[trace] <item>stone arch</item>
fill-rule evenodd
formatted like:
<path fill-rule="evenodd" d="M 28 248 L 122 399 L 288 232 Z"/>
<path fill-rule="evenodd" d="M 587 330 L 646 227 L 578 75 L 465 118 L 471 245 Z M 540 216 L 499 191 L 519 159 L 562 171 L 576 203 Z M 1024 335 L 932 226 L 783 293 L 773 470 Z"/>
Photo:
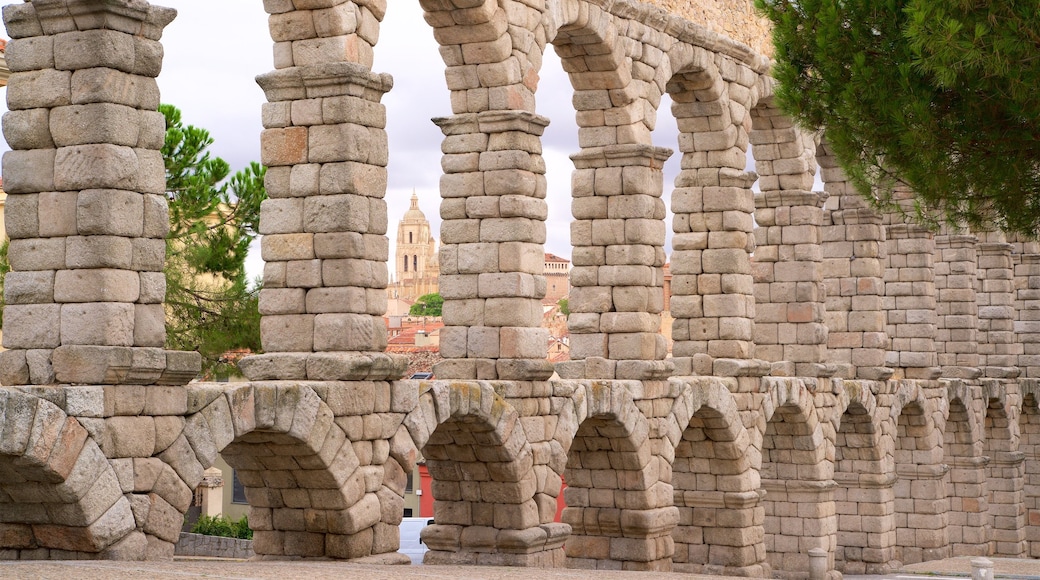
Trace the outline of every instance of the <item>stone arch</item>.
<path fill-rule="evenodd" d="M 647 88 L 633 78 L 633 59 L 628 56 L 614 17 L 604 9 L 591 3 L 574 0 L 563 0 L 555 5 L 556 10 L 551 13 L 554 19 L 549 28 L 553 34 L 549 41 L 556 51 L 575 91 L 573 98 L 579 130 L 579 143 L 583 148 L 635 143 L 649 144 L 655 116 L 645 105 Z"/>
<path fill-rule="evenodd" d="M 134 500 L 135 506 L 123 493 L 118 476 L 94 439 L 75 417 L 71 417 L 47 400 L 9 389 L 0 390 L 0 549 L 21 559 L 77 559 L 82 558 L 143 559 L 147 551 L 147 533 L 167 542 L 177 541 L 162 524 L 169 511 L 167 501 L 155 493 Z"/>
<path fill-rule="evenodd" d="M 1036 460 L 1040 453 L 1040 392 L 1036 379 L 1028 379 L 1020 381 L 1022 392 L 1022 408 L 1019 414 L 1020 450 L 1025 455 L 1024 470 L 1024 489 L 1026 516 L 1026 534 L 1028 543 L 1029 556 L 1035 556 L 1040 548 L 1037 538 L 1040 538 L 1040 528 L 1034 522 L 1040 521 L 1040 470 L 1040 462 Z"/>
<path fill-rule="evenodd" d="M 818 418 L 814 397 L 815 384 L 801 379 L 766 379 L 767 394 L 762 407 L 766 423 L 762 446 L 762 484 L 766 494 L 763 504 L 765 508 L 765 541 L 768 561 L 773 571 L 781 571 L 787 577 L 801 577 L 809 571 L 808 548 L 823 548 L 828 554 L 828 570 L 832 570 L 836 538 L 836 519 L 834 513 L 834 495 L 833 466 L 828 456 L 832 441 L 828 441 Z"/>
<path fill-rule="evenodd" d="M 894 559 L 894 485 L 893 458 L 890 446 L 886 446 L 884 419 L 879 412 L 878 401 L 871 389 L 871 384 L 857 381 L 845 381 L 842 389 L 844 406 L 837 430 L 835 445 L 834 478 L 836 483 L 835 502 L 837 517 L 837 548 L 835 554 L 835 568 L 844 574 L 886 574 L 899 567 Z"/>
<path fill-rule="evenodd" d="M 774 376 L 820 376 L 826 357 L 828 327 L 825 323 L 825 294 L 822 243 L 823 207 L 827 194 L 813 191 L 816 168 L 814 135 L 799 128 L 773 104 L 771 95 L 760 99 L 750 111 L 751 127 L 748 138 L 755 161 L 759 191 L 755 196 L 755 250 L 753 264 L 756 303 L 755 330 L 757 356 L 772 363 Z"/>
<path fill-rule="evenodd" d="M 545 41 L 539 10 L 519 2 L 511 2 L 508 11 L 499 0 L 484 0 L 480 2 L 463 2 L 456 0 L 445 2 L 423 0 L 421 4 L 426 21 L 433 27 L 434 37 L 442 48 L 441 54 L 447 68 L 445 74 L 451 97 L 453 113 L 458 114 L 500 110 L 519 110 L 534 112 L 538 75 Z"/>
<path fill-rule="evenodd" d="M 989 540 L 990 553 L 1008 557 L 1021 557 L 1027 553 L 1024 486 L 1025 482 L 1025 455 L 1019 448 L 1019 426 L 1016 415 L 1018 410 L 1008 384 L 1002 381 L 984 381 L 986 404 L 984 423 L 984 453 L 989 458 L 985 472 L 985 483 L 991 529 Z"/>
<path fill-rule="evenodd" d="M 747 146 L 751 120 L 748 111 L 753 98 L 756 73 L 751 68 L 697 46 L 679 44 L 667 53 L 672 74 L 666 85 L 680 133 L 679 148 L 683 155 L 682 168 L 672 193 L 673 230 L 672 279 L 673 354 L 677 365 L 690 368 L 689 374 L 705 375 L 734 374 L 734 370 L 714 369 L 715 359 L 746 361 L 754 357 L 754 298 L 750 253 L 754 245 L 753 230 L 754 197 L 751 188 L 757 175 L 745 171 Z"/>
<path fill-rule="evenodd" d="M 769 577 L 761 524 L 764 510 L 760 504 L 761 494 L 758 467 L 761 461 L 760 450 L 754 446 L 743 424 L 734 398 L 727 385 L 714 378 L 684 380 L 666 427 L 668 440 L 675 446 L 672 474 L 674 505 L 679 509 L 679 523 L 673 534 L 676 546 L 673 564 L 674 571 L 754 577 Z"/>
<path fill-rule="evenodd" d="M 566 528 L 552 523 L 560 481 L 556 478 L 555 485 L 541 481 L 534 466 L 535 458 L 516 409 L 496 393 L 492 385 L 484 382 L 422 382 L 417 406 L 405 419 L 404 423 L 416 447 L 425 458 L 433 483 L 435 524 L 424 528 L 422 539 L 430 549 L 425 558 L 425 563 L 546 566 L 561 565 Z"/>
<path fill-rule="evenodd" d="M 984 450 L 983 399 L 979 386 L 961 381 L 951 381 L 947 388 L 949 407 L 943 430 L 944 463 L 951 469 L 946 477 L 947 492 L 949 496 L 949 538 L 952 552 L 959 555 L 973 555 L 984 556 L 989 554 L 988 533 L 990 522 L 986 489 L 986 466 L 987 460 Z"/>
<path fill-rule="evenodd" d="M 663 165 L 673 151 L 653 146 L 651 136 L 662 91 L 655 67 L 635 63 L 643 53 L 660 50 L 622 36 L 626 21 L 594 3 L 564 0 L 551 8 L 547 32 L 573 87 L 580 151 L 571 156 L 575 169 L 572 178 L 572 217 L 571 236 L 575 269 L 571 271 L 570 309 L 576 316 L 567 320 L 571 335 L 571 362 L 560 365 L 562 376 L 581 379 L 647 379 L 664 371 L 667 346 L 659 332 L 663 304 L 665 226 L 666 208 L 663 199 Z M 589 361 L 597 359 L 625 361 L 623 369 Z"/>
<path fill-rule="evenodd" d="M 919 381 L 902 379 L 895 381 L 892 414 L 896 427 L 895 454 L 895 471 L 897 478 L 895 486 L 896 559 L 904 564 L 914 563 L 947 557 L 950 552 L 948 529 L 948 503 L 945 478 L 948 467 L 942 463 L 942 434 L 936 424 L 936 418 L 944 415 L 944 409 L 936 407 L 936 401 L 943 405 L 946 398 L 930 399 L 926 397 L 924 385 Z"/>
<path fill-rule="evenodd" d="M 575 421 L 567 421 L 576 428 L 566 446 L 568 459 L 564 477 L 568 486 L 564 492 L 566 506 L 561 519 L 573 529 L 565 545 L 569 567 L 636 570 L 669 570 L 674 549 L 671 533 L 677 522 L 677 510 L 672 505 L 672 487 L 662 473 L 667 474 L 668 464 L 653 452 L 649 423 L 635 404 L 625 381 L 589 381 L 580 383 L 572 394 L 570 405 Z"/>
<path fill-rule="evenodd" d="M 254 551 L 259 555 L 271 557 L 325 557 L 351 559 L 397 551 L 399 544 L 398 525 L 402 516 L 407 466 L 390 457 L 389 440 L 399 427 L 390 416 L 384 421 L 377 415 L 338 416 L 314 389 L 300 383 L 254 383 L 241 386 L 201 385 L 191 390 L 198 411 L 188 416 L 182 435 L 163 456 L 191 489 L 202 479 L 202 471 L 213 464 L 218 453 L 235 469 L 250 505 L 250 525 L 254 531 Z M 370 384 L 342 383 L 337 397 L 372 397 Z"/>

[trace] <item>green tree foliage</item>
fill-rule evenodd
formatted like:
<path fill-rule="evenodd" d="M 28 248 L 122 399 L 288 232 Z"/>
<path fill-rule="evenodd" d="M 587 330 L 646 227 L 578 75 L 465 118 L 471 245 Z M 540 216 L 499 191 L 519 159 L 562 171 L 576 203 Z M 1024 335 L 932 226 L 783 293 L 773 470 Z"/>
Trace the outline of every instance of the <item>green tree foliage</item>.
<path fill-rule="evenodd" d="M 214 536 L 242 539 L 253 539 L 253 530 L 249 527 L 247 515 L 236 521 L 235 521 L 224 515 L 212 516 L 201 515 L 191 528 L 191 533 Z"/>
<path fill-rule="evenodd" d="M 245 262 L 249 245 L 257 237 L 260 204 L 266 195 L 263 185 L 264 168 L 255 162 L 230 177 L 229 163 L 207 152 L 213 141 L 208 131 L 183 123 L 180 111 L 171 105 L 160 105 L 167 122 L 166 139 L 162 151 L 165 162 L 171 229 L 167 239 L 166 272 L 167 348 L 181 350 L 198 350 L 203 356 L 204 373 L 219 376 L 235 372 L 233 362 L 226 359 L 224 354 L 239 349 L 260 350 L 258 300 L 258 284 L 250 285 L 246 277 Z"/>
<path fill-rule="evenodd" d="M 6 274 L 10 271 L 10 264 L 8 259 L 9 241 L 5 239 L 0 246 L 0 328 L 2 328 L 3 314 L 3 307 L 5 303 L 4 296 L 4 282 Z"/>
<path fill-rule="evenodd" d="M 561 298 L 557 303 L 560 309 L 560 312 L 566 316 L 569 316 L 570 312 L 569 307 L 569 302 L 568 298 Z"/>
<path fill-rule="evenodd" d="M 439 293 L 431 293 L 419 297 L 416 302 L 410 307 L 409 316 L 425 316 L 438 317 L 442 315 L 442 308 L 444 300 Z"/>
<path fill-rule="evenodd" d="M 893 187 L 906 184 L 914 193 L 918 217 L 949 220 L 989 228 L 996 226 L 1033 235 L 1040 230 L 1040 101 L 1034 94 L 1040 83 L 1040 11 L 1035 0 L 756 0 L 757 7 L 775 23 L 777 104 L 810 131 L 819 128 L 850 178 L 866 196 L 881 204 L 892 201 Z"/>

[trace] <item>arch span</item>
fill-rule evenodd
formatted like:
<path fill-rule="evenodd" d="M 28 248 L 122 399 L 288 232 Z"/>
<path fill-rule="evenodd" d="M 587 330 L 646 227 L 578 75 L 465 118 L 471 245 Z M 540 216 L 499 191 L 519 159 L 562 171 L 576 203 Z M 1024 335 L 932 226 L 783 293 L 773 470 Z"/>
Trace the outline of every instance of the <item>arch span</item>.
<path fill-rule="evenodd" d="M 323 393 L 340 409 L 338 413 L 309 385 L 298 383 L 253 383 L 242 386 L 200 385 L 194 390 L 194 399 L 208 402 L 188 417 L 182 437 L 193 453 L 173 461 L 173 468 L 186 475 L 189 486 L 197 485 L 203 469 L 213 464 L 219 452 L 236 471 L 250 505 L 250 525 L 254 530 L 254 551 L 264 557 L 323 557 L 351 559 L 393 552 L 399 548 L 398 525 L 403 514 L 403 495 L 409 466 L 390 456 L 392 439 L 404 414 L 343 413 L 350 404 L 345 399 L 373 398 L 372 388 L 390 388 L 386 383 L 357 383 L 332 385 L 339 391 Z"/>
<path fill-rule="evenodd" d="M 0 542 L 0 549 L 20 559 L 75 559 L 79 558 L 142 559 L 148 555 L 147 534 L 152 534 L 167 542 L 176 541 L 162 525 L 172 509 L 164 498 L 156 494 L 135 498 L 135 506 L 125 495 L 112 465 L 81 423 L 47 400 L 10 389 L 0 389 Z M 168 554 L 150 554 L 157 558 Z"/>
<path fill-rule="evenodd" d="M 837 546 L 835 554 L 835 568 L 845 574 L 883 574 L 899 568 L 894 558 L 894 460 L 891 436 L 884 435 L 891 430 L 891 424 L 883 414 L 872 388 L 876 383 L 857 381 L 844 381 L 841 398 L 843 409 L 837 429 L 834 454 L 835 504 L 837 515 Z"/>
<path fill-rule="evenodd" d="M 834 508 L 835 483 L 833 477 L 833 441 L 826 437 L 819 419 L 814 397 L 816 382 L 807 379 L 767 378 L 764 387 L 768 392 L 762 408 L 767 422 L 762 444 L 763 458 L 761 476 L 765 492 L 765 541 L 769 565 L 785 577 L 797 577 L 809 571 L 807 547 L 824 549 L 828 555 L 828 570 L 834 570 L 833 558 L 836 546 L 837 521 Z"/>
<path fill-rule="evenodd" d="M 673 568 L 677 571 L 755 577 L 769 577 L 771 571 L 765 561 L 764 534 L 762 524 L 765 510 L 761 504 L 761 486 L 758 469 L 761 459 L 760 450 L 756 448 L 742 422 L 735 400 L 726 383 L 714 378 L 681 379 L 680 392 L 667 423 L 667 436 L 675 447 L 672 475 L 674 504 L 679 510 L 679 523 L 673 534 L 676 546 Z"/>
<path fill-rule="evenodd" d="M 895 471 L 897 479 L 895 486 L 896 524 L 896 559 L 905 564 L 944 558 L 950 554 L 949 536 L 947 526 L 949 505 L 945 477 L 949 467 L 943 463 L 942 434 L 936 427 L 937 419 L 948 414 L 946 398 L 929 398 L 925 389 L 919 381 L 901 379 L 895 382 L 892 415 L 896 422 Z"/>
<path fill-rule="evenodd" d="M 535 457 L 516 409 L 495 392 L 493 384 L 484 382 L 434 381 L 423 383 L 416 408 L 405 418 L 404 423 L 416 447 L 425 458 L 433 483 L 435 524 L 423 529 L 422 538 L 430 549 L 423 562 L 437 564 L 517 565 L 549 567 L 563 565 L 563 544 L 570 527 L 553 523 L 560 479 L 538 477 L 546 471 L 535 469 Z"/>
<path fill-rule="evenodd" d="M 574 530 L 566 544 L 567 562 L 569 567 L 638 570 L 670 570 L 674 544 L 671 534 L 679 515 L 672 503 L 672 487 L 662 475 L 668 473 L 668 465 L 663 458 L 653 453 L 649 423 L 634 402 L 625 381 L 584 381 L 575 384 L 569 408 L 575 419 L 572 424 L 576 429 L 567 447 L 566 487 L 563 520 Z"/>

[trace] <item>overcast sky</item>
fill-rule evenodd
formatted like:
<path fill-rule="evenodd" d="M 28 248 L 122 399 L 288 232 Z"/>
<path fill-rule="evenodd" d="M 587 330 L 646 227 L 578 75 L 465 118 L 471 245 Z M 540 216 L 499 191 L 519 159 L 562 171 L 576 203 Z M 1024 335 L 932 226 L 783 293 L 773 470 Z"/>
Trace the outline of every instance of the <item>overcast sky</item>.
<path fill-rule="evenodd" d="M 254 78 L 273 69 L 272 45 L 267 28 L 267 16 L 258 0 L 167 0 L 154 3 L 175 7 L 180 15 L 166 28 L 162 41 L 165 48 L 164 68 L 159 80 L 163 101 L 181 108 L 185 122 L 208 129 L 215 139 L 213 151 L 237 170 L 259 157 L 260 112 L 264 97 Z M 439 226 L 439 184 L 442 133 L 429 119 L 451 115 L 442 62 L 430 28 L 424 21 L 418 1 L 393 0 L 390 4 L 375 51 L 374 71 L 392 74 L 395 88 L 382 101 L 387 106 L 390 153 L 388 198 L 391 243 L 413 189 L 418 193 L 422 210 L 438 232 Z M 573 166 L 568 156 L 577 151 L 577 131 L 571 101 L 572 91 L 555 53 L 549 48 L 543 66 L 537 101 L 538 113 L 552 120 L 542 141 L 549 185 L 549 218 L 546 250 L 569 258 L 570 177 Z M 677 131 L 665 101 L 654 137 L 655 145 L 676 149 Z M 666 196 L 679 168 L 679 153 L 666 164 Z M 258 254 L 252 261 L 250 271 L 258 275 L 261 267 Z"/>

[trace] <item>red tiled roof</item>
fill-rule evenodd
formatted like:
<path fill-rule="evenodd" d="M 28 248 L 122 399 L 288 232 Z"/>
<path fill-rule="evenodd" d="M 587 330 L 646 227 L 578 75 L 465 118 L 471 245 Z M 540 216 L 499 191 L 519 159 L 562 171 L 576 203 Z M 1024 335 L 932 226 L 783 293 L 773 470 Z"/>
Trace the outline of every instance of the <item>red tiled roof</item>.
<path fill-rule="evenodd" d="M 403 322 L 399 332 L 387 341 L 389 345 L 400 346 L 414 346 L 417 334 L 425 329 L 427 334 L 434 334 L 445 326 L 441 320 L 428 320 L 424 326 L 422 322 L 407 321 Z"/>
<path fill-rule="evenodd" d="M 544 262 L 557 262 L 570 263 L 570 260 L 557 256 L 551 253 L 545 253 L 544 258 Z"/>

